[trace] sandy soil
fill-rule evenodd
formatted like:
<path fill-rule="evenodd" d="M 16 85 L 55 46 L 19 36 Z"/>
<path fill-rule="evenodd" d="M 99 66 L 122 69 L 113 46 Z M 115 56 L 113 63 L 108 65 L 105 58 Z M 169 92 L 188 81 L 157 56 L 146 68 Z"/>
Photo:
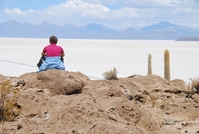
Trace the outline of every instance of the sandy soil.
<path fill-rule="evenodd" d="M 17 77 L 11 77 L 0 75 L 0 84 L 6 81 L 10 82 L 13 88 L 19 88 L 20 92 L 17 99 L 17 104 L 20 109 L 20 114 L 16 117 L 15 121 L 9 122 L 5 122 L 0 125 L 0 131 L 10 134 L 169 134 L 195 134 L 199 133 L 199 94 L 193 92 L 188 89 L 186 83 L 179 79 L 173 80 L 170 82 L 159 76 L 155 75 L 148 75 L 144 76 L 138 75 L 133 75 L 127 78 L 120 78 L 117 80 L 91 80 L 85 75 L 80 72 L 72 72 L 57 70 L 49 70 L 38 74 L 34 72 L 27 73 Z"/>

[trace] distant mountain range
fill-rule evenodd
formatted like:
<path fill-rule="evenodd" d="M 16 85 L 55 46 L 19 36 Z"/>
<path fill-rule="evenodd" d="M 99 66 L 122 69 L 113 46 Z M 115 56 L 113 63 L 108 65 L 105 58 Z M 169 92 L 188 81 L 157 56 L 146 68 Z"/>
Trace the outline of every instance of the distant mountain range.
<path fill-rule="evenodd" d="M 32 24 L 28 23 L 21 23 L 14 20 L 9 21 L 5 22 L 0 22 L 0 37 L 6 37 L 29 38 L 47 38 L 52 35 L 55 35 L 60 38 L 73 39 L 121 39 L 144 40 L 194 40 L 192 39 L 197 40 L 199 41 L 199 30 L 196 30 L 181 26 L 173 24 L 169 22 L 164 21 L 150 26 L 144 27 L 140 29 L 136 29 L 132 27 L 127 28 L 123 30 L 114 30 L 102 25 L 93 23 L 83 26 L 76 26 L 71 24 L 67 25 L 61 26 L 56 25 L 45 22 L 39 25 Z"/>

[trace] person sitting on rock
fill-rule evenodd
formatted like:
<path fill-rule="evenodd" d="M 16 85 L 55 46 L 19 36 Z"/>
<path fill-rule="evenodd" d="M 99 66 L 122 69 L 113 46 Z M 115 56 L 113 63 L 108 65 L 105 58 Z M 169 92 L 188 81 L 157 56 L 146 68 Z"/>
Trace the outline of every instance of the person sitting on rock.
<path fill-rule="evenodd" d="M 64 61 L 63 56 L 64 58 L 65 54 L 64 51 L 62 47 L 57 45 L 58 40 L 56 36 L 52 36 L 49 38 L 49 42 L 50 44 L 44 47 L 42 52 L 41 54 L 42 56 L 38 64 L 37 65 L 39 68 L 37 72 L 45 71 L 50 69 L 54 69 L 65 70 Z"/>

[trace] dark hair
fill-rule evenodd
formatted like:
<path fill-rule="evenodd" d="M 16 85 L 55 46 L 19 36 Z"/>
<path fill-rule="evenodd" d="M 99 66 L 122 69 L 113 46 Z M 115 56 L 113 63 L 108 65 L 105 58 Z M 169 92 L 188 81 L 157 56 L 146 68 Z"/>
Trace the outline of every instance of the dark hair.
<path fill-rule="evenodd" d="M 58 40 L 56 36 L 52 36 L 49 38 L 49 42 L 52 43 L 57 44 Z"/>

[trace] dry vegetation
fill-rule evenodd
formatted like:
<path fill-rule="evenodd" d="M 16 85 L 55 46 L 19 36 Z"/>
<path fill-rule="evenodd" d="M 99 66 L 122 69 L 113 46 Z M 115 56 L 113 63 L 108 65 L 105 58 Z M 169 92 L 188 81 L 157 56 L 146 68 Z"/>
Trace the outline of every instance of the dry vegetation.
<path fill-rule="evenodd" d="M 102 74 L 106 80 L 117 80 L 118 78 L 117 77 L 117 73 L 118 73 L 116 69 L 117 68 L 113 68 L 113 70 L 107 71 Z"/>
<path fill-rule="evenodd" d="M 0 101 L 0 120 L 1 122 L 10 121 L 14 121 L 15 117 L 17 117 L 19 115 L 20 111 L 20 109 L 18 105 L 17 104 L 17 96 L 19 92 L 18 88 L 12 88 L 12 87 L 8 81 L 4 82 L 1 86 L 0 84 L 0 94 L 1 92 Z"/>
<path fill-rule="evenodd" d="M 191 79 L 191 83 L 188 84 L 188 89 L 193 92 L 199 93 L 199 78 L 191 78 L 190 81 Z"/>

